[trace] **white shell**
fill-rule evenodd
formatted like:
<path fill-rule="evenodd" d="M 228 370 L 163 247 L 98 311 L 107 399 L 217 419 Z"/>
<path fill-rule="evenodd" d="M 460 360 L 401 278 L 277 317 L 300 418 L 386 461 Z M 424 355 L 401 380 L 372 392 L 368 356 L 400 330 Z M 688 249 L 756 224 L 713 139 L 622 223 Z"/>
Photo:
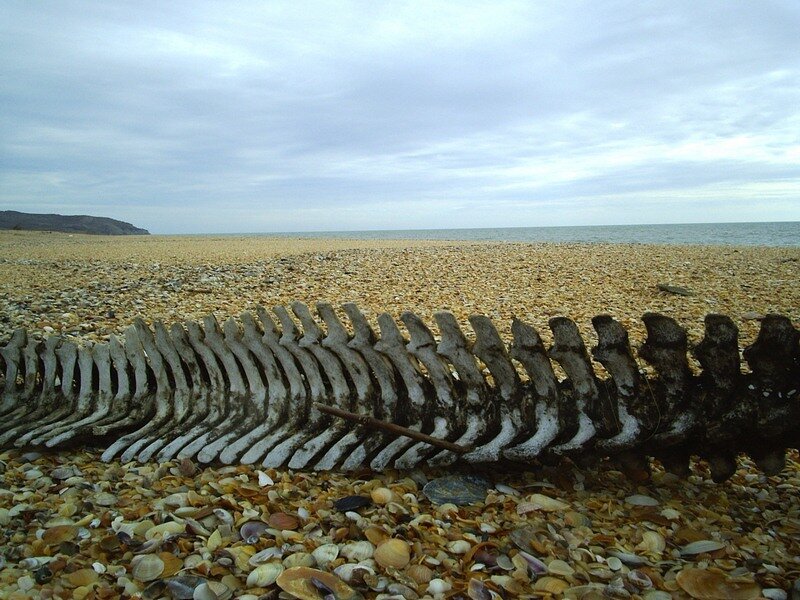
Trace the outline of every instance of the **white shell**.
<path fill-rule="evenodd" d="M 267 587 L 273 584 L 284 569 L 282 564 L 276 562 L 272 562 L 260 565 L 250 572 L 246 581 L 247 587 Z"/>
<path fill-rule="evenodd" d="M 248 563 L 252 566 L 258 566 L 259 564 L 268 562 L 273 558 L 282 558 L 283 553 L 281 549 L 277 547 L 270 547 L 260 551 L 250 557 Z"/>
<path fill-rule="evenodd" d="M 455 540 L 447 543 L 447 548 L 450 553 L 462 555 L 467 553 L 471 548 L 471 544 L 465 540 Z"/>
<path fill-rule="evenodd" d="M 257 471 L 259 485 L 263 487 L 266 486 L 270 486 L 274 484 L 274 482 L 271 477 L 262 471 Z"/>
<path fill-rule="evenodd" d="M 629 504 L 635 506 L 655 506 L 659 505 L 659 501 L 656 499 L 646 495 L 637 495 L 639 494 L 626 497 L 625 501 Z"/>
<path fill-rule="evenodd" d="M 724 543 L 712 540 L 699 540 L 686 545 L 680 549 L 680 553 L 682 556 L 699 554 L 719 550 L 725 547 Z"/>
<path fill-rule="evenodd" d="M 335 544 L 324 544 L 314 549 L 311 553 L 319 567 L 324 568 L 329 563 L 337 558 L 339 554 L 339 547 Z"/>
<path fill-rule="evenodd" d="M 345 563 L 335 568 L 333 572 L 336 575 L 341 579 L 346 582 L 352 581 L 355 571 L 360 570 L 371 575 L 375 575 L 375 570 L 371 567 L 365 564 Z"/>
<path fill-rule="evenodd" d="M 427 588 L 427 591 L 432 594 L 442 594 L 448 591 L 452 588 L 452 584 L 446 581 L 439 578 L 435 578 L 430 581 Z"/>
<path fill-rule="evenodd" d="M 357 541 L 349 543 L 342 547 L 340 551 L 341 555 L 351 560 L 358 562 L 365 560 L 372 557 L 376 547 L 368 541 Z"/>

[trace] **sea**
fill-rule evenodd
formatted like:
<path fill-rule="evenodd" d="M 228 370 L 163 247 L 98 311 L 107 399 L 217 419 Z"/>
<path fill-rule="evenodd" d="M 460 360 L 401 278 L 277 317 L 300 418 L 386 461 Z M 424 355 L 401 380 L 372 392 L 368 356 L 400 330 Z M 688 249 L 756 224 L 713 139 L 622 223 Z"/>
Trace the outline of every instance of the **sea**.
<path fill-rule="evenodd" d="M 334 238 L 378 240 L 389 239 L 459 240 L 469 241 L 575 243 L 611 243 L 634 244 L 759 246 L 788 247 L 800 247 L 800 221 L 786 222 L 720 223 L 588 226 L 522 227 L 453 229 L 426 229 L 266 233 L 261 235 L 312 238 Z"/>

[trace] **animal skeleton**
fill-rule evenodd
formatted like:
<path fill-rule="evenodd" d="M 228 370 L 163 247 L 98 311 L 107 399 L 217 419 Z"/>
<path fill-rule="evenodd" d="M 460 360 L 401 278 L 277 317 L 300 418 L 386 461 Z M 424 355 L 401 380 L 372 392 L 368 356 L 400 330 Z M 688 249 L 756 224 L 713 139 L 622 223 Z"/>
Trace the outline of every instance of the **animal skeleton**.
<path fill-rule="evenodd" d="M 435 313 L 440 342 L 420 318 L 409 311 L 400 316 L 410 337 L 406 340 L 392 317 L 385 313 L 378 316 L 379 337 L 354 303 L 342 306 L 352 325 L 352 336 L 329 303 L 316 304 L 325 332 L 305 304 L 293 303 L 290 310 L 278 305 L 270 315 L 263 307 L 220 325 L 213 316 L 168 328 L 156 320 L 151 328 L 140 318 L 124 332 L 124 342 L 112 335 L 107 343 L 79 345 L 55 335 L 40 341 L 20 328 L 1 349 L 0 445 L 56 447 L 67 444 L 104 444 L 103 460 L 167 460 L 177 457 L 196 457 L 199 461 L 346 470 L 367 466 L 375 470 L 461 462 L 528 461 L 541 457 L 614 457 L 638 465 L 649 456 L 659 457 L 671 471 L 687 471 L 691 454 L 708 459 L 714 480 L 724 480 L 735 471 L 737 453 L 748 452 L 769 475 L 781 471 L 785 448 L 798 448 L 800 440 L 800 334 L 786 316 L 766 315 L 756 341 L 742 352 L 751 372 L 741 372 L 737 327 L 729 317 L 711 314 L 705 317 L 705 338 L 692 350 L 703 369 L 698 376 L 689 369 L 687 333 L 671 318 L 650 312 L 643 317 L 648 336 L 638 353 L 657 373 L 648 379 L 637 366 L 625 328 L 608 315 L 591 319 L 599 341 L 591 353 L 610 377 L 598 378 L 575 322 L 561 316 L 549 321 L 555 344 L 548 350 L 535 329 L 516 319 L 512 324 L 513 342 L 507 347 L 490 320 L 482 315 L 469 317 L 476 339 L 470 344 L 451 312 Z M 334 419 L 314 407 L 317 402 L 405 426 L 471 448 L 463 455 L 360 424 Z M 551 360 L 559 364 L 568 377 L 559 382 Z"/>

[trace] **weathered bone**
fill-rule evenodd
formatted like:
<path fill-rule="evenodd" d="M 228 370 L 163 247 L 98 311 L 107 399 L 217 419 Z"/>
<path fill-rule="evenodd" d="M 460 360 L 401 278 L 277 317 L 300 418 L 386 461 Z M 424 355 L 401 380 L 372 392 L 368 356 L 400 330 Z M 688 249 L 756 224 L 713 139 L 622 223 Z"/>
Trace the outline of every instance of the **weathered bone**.
<path fill-rule="evenodd" d="M 743 351 L 752 373 L 741 372 L 737 329 L 729 317 L 707 315 L 705 337 L 693 350 L 703 370 L 696 376 L 688 369 L 686 332 L 670 318 L 653 314 L 643 316 L 648 335 L 638 354 L 655 368 L 656 377 L 648 379 L 639 371 L 623 325 L 605 315 L 591 320 L 599 341 L 591 353 L 611 377 L 599 379 L 575 323 L 563 317 L 550 320 L 554 343 L 549 355 L 535 330 L 516 319 L 512 324 L 513 343 L 508 349 L 487 317 L 470 317 L 476 340 L 471 345 L 451 313 L 435 313 L 440 339 L 412 312 L 400 316 L 411 338 L 406 341 L 390 315 L 379 315 L 380 337 L 375 334 L 365 316 L 351 303 L 343 307 L 353 327 L 352 337 L 330 304 L 317 304 L 318 321 L 306 306 L 295 302 L 291 307 L 303 331 L 284 307 L 274 307 L 280 329 L 265 310 L 258 306 L 259 323 L 248 313 L 226 320 L 222 329 L 213 317 L 167 329 L 158 321 L 151 328 L 138 318 L 125 332 L 124 343 L 112 335 L 107 343 L 80 346 L 52 335 L 43 342 L 19 329 L 1 349 L 0 444 L 59 446 L 71 442 L 103 444 L 114 435 L 102 458 L 169 460 L 176 456 L 277 466 L 356 469 L 368 465 L 375 469 L 456 462 L 529 461 L 545 453 L 583 459 L 592 456 L 617 456 L 622 464 L 638 464 L 654 454 L 672 471 L 686 472 L 691 453 L 709 459 L 714 480 L 723 481 L 735 472 L 737 452 L 748 452 L 768 475 L 783 467 L 785 448 L 800 446 L 800 334 L 786 317 L 767 315 L 755 342 Z M 470 452 L 436 450 L 429 444 L 371 429 L 361 417 L 377 418 L 452 443 L 474 446 Z M 322 415 L 315 402 L 345 410 L 357 424 Z M 557 361 L 568 375 L 564 383 L 557 380 L 551 360 Z M 521 365 L 529 379 L 522 381 L 512 360 Z"/>

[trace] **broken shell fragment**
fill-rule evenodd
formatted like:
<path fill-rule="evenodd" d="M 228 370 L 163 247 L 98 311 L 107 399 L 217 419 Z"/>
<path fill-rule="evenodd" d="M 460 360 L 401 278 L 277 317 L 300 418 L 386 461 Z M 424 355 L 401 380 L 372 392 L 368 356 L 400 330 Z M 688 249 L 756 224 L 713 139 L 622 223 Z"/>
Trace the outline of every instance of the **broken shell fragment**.
<path fill-rule="evenodd" d="M 714 552 L 725 547 L 724 543 L 712 540 L 697 540 L 699 541 L 692 542 L 682 547 L 680 551 L 681 556 L 691 556 L 704 553 Z"/>
<path fill-rule="evenodd" d="M 389 489 L 385 487 L 380 487 L 373 489 L 370 493 L 371 498 L 374 503 L 380 505 L 384 505 L 391 501 L 394 496 L 393 492 Z"/>
<path fill-rule="evenodd" d="M 299 526 L 299 519 L 292 515 L 282 512 L 277 512 L 269 515 L 269 525 L 274 528 L 285 531 L 291 531 L 297 529 Z"/>
<path fill-rule="evenodd" d="M 285 569 L 282 564 L 276 562 L 272 562 L 260 565 L 248 574 L 246 582 L 247 587 L 267 587 L 273 584 Z"/>
<path fill-rule="evenodd" d="M 751 580 L 732 578 L 722 571 L 714 569 L 685 568 L 676 574 L 676 581 L 681 588 L 692 597 L 701 600 L 713 600 L 723 598 L 731 600 L 748 600 L 755 599 L 761 596 L 761 589 L 759 585 Z"/>
<path fill-rule="evenodd" d="M 526 500 L 517 504 L 517 513 L 521 515 L 525 514 L 529 512 L 538 511 L 548 512 L 563 511 L 569 508 L 569 504 L 542 494 L 535 493 L 528 496 Z"/>
<path fill-rule="evenodd" d="M 294 567 L 285 571 L 278 576 L 276 581 L 278 586 L 283 590 L 302 600 L 319 600 L 321 596 L 328 595 L 320 593 L 320 584 L 332 592 L 333 596 L 337 600 L 354 600 L 363 598 L 360 594 L 335 575 L 307 567 Z"/>
<path fill-rule="evenodd" d="M 633 506 L 655 506 L 659 505 L 659 501 L 656 499 L 646 495 L 637 494 L 629 496 L 625 499 L 626 503 Z"/>
<path fill-rule="evenodd" d="M 428 583 L 433 579 L 434 573 L 429 567 L 421 564 L 414 564 L 407 568 L 406 573 L 412 580 L 421 585 Z"/>

